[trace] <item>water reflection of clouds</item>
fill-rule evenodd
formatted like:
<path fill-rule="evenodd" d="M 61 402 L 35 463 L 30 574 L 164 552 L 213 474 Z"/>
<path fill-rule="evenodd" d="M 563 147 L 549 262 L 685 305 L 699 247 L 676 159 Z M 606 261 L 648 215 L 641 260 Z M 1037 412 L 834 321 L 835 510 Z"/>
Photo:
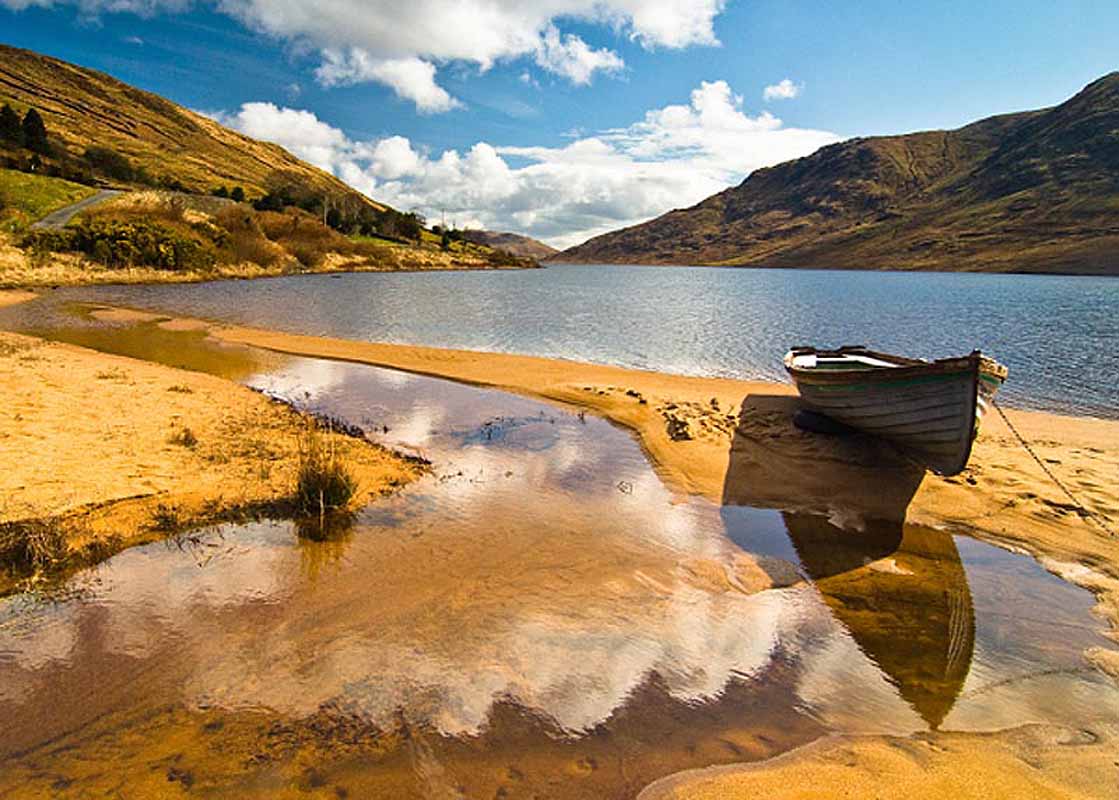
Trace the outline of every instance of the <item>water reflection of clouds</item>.
<path fill-rule="evenodd" d="M 567 732 L 587 731 L 606 720 L 653 674 L 660 675 L 673 698 L 692 704 L 719 697 L 731 679 L 757 675 L 766 669 L 778 642 L 793 621 L 803 619 L 800 590 L 782 590 L 749 596 L 732 593 L 712 595 L 680 583 L 672 595 L 619 615 L 616 597 L 569 614 L 532 614 L 496 628 L 454 635 L 455 621 L 448 618 L 444 636 L 427 648 L 390 630 L 377 639 L 354 633 L 309 645 L 276 631 L 250 646 L 219 649 L 217 659 L 196 670 L 188 690 L 195 702 L 235 707 L 260 705 L 296 716 L 305 716 L 329 702 L 374 724 L 391 727 L 401 709 L 412 724 L 428 724 L 449 735 L 478 735 L 495 703 L 506 699 L 546 716 Z M 818 614 L 826 627 L 826 610 L 817 605 L 809 614 Z"/>

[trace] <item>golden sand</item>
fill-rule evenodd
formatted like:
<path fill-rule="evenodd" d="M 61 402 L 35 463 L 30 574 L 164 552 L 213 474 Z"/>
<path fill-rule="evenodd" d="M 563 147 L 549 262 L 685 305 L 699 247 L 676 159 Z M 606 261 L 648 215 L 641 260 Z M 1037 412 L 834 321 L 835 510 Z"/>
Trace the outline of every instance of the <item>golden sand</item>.
<path fill-rule="evenodd" d="M 309 422 L 299 414 L 246 388 L 216 377 L 8 333 L 0 333 L 0 379 L 8 398 L 0 422 L 0 522 L 62 516 L 78 534 L 70 544 L 80 548 L 94 538 L 114 537 L 115 549 L 160 537 L 151 524 L 160 505 L 186 520 L 200 515 L 219 516 L 227 509 L 265 506 L 290 494 L 298 462 L 299 441 Z M 364 495 L 374 495 L 418 477 L 420 468 L 379 447 L 343 436 L 329 435 L 354 471 Z M 188 429 L 196 444 L 181 444 Z"/>
<path fill-rule="evenodd" d="M 1029 726 L 998 734 L 930 733 L 909 738 L 887 737 L 838 737 L 825 739 L 770 760 L 751 765 L 722 767 L 685 772 L 657 781 L 640 793 L 639 800 L 742 800 L 759 797 L 768 800 L 809 800 L 813 798 L 876 798 L 880 800 L 914 800 L 918 798 L 951 798 L 955 800 L 990 800 L 994 798 L 1084 798 L 1109 796 L 1115 788 L 1116 731 L 1092 733 L 1049 726 Z"/>
<path fill-rule="evenodd" d="M 854 525 L 858 516 L 896 518 L 957 531 L 1033 554 L 1048 568 L 1097 594 L 1097 610 L 1112 622 L 1111 637 L 1119 639 L 1119 541 L 1104 529 L 1119 527 L 1119 422 L 1015 410 L 1006 411 L 1013 424 L 1097 518 L 1085 519 L 1024 450 L 1002 419 L 993 414 L 986 419 L 967 471 L 947 479 L 915 469 L 889 448 L 866 438 L 840 439 L 804 433 L 791 424 L 798 399 L 788 385 L 671 375 L 533 357 L 335 340 L 220 325 L 212 330 L 218 338 L 287 353 L 366 363 L 508 390 L 586 408 L 634 431 L 664 481 L 681 492 L 703 495 L 715 501 L 838 514 Z M 1105 747 L 1072 748 L 1052 741 L 1060 732 L 1045 728 L 1026 754 L 1015 733 L 951 737 L 954 749 L 942 748 L 943 733 L 923 743 L 906 740 L 861 740 L 852 746 L 856 760 L 834 755 L 746 771 L 742 779 L 733 768 L 714 779 L 684 780 L 663 797 L 695 798 L 804 797 L 1099 797 L 1100 780 L 1115 782 L 1114 736 Z M 1115 652 L 1099 649 L 1086 654 L 1106 673 L 1117 673 Z M 896 755 L 907 748 L 924 749 L 926 760 Z M 669 433 L 683 424 L 691 438 L 677 441 Z"/>

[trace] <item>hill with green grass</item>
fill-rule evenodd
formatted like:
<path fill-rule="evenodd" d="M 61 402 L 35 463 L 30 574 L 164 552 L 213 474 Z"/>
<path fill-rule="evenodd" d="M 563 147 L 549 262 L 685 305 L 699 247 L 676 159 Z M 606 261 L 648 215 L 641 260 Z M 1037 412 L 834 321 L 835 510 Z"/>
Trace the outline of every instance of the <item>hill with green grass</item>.
<path fill-rule="evenodd" d="M 205 194 L 220 186 L 239 187 L 250 197 L 259 197 L 274 189 L 277 183 L 299 184 L 307 193 L 335 197 L 344 202 L 383 208 L 328 173 L 305 163 L 277 145 L 254 140 L 157 95 L 133 87 L 102 73 L 23 49 L 0 45 L 0 106 L 7 104 L 21 114 L 33 108 L 41 115 L 49 137 L 51 155 L 42 154 L 43 170 L 65 177 L 81 177 L 81 171 L 92 171 L 101 182 L 129 185 L 144 185 Z M 14 162 L 28 156 L 0 143 L 0 155 Z"/>
<path fill-rule="evenodd" d="M 593 238 L 554 257 L 557 262 L 677 264 L 811 268 L 1077 273 L 1119 275 L 1119 75 L 1118 71 L 1096 81 L 1057 107 L 991 117 L 956 130 L 854 139 L 822 148 L 809 156 L 755 172 L 742 182 L 687 209 L 675 210 L 646 223 Z"/>
<path fill-rule="evenodd" d="M 11 231 L 24 229 L 30 223 L 41 218 L 54 211 L 76 203 L 96 193 L 96 189 L 61 179 L 4 169 L 0 169 L 0 231 Z"/>

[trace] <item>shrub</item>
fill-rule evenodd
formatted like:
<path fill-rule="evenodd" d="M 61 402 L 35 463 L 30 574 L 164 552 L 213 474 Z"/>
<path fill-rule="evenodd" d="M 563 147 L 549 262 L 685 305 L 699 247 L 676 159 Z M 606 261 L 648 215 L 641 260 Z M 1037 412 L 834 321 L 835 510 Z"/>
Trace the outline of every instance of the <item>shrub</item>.
<path fill-rule="evenodd" d="M 174 532 L 184 527 L 185 521 L 177 506 L 169 504 L 159 503 L 152 513 L 151 524 L 152 529 L 163 532 Z"/>
<path fill-rule="evenodd" d="M 266 237 L 260 223 L 261 214 L 248 210 L 244 207 L 231 206 L 221 209 L 214 217 L 214 223 L 226 234 L 220 244 L 224 258 L 231 263 L 251 262 L 264 267 L 272 266 L 286 259 L 287 255 L 282 248 Z"/>
<path fill-rule="evenodd" d="M 123 155 L 107 147 L 99 146 L 91 146 L 84 152 L 84 160 L 93 170 L 116 180 L 128 182 L 135 179 L 135 170 L 130 160 Z"/>
<path fill-rule="evenodd" d="M 44 155 L 51 155 L 51 148 L 48 141 L 47 131 L 41 115 L 32 107 L 27 112 L 23 119 L 22 124 L 24 146 L 35 154 Z"/>
<path fill-rule="evenodd" d="M 8 104 L 4 104 L 0 109 L 0 139 L 7 142 L 12 145 L 19 147 L 23 147 L 23 132 L 21 120 L 17 112 Z"/>
<path fill-rule="evenodd" d="M 304 514 L 322 517 L 329 513 L 345 510 L 357 492 L 356 480 L 337 452 L 334 441 L 324 437 L 316 427 L 309 427 L 300 444 L 300 459 L 295 492 L 295 506 Z"/>
<path fill-rule="evenodd" d="M 77 251 L 107 266 L 116 268 L 123 267 L 144 266 L 169 270 L 207 270 L 215 264 L 215 258 L 212 247 L 157 222 L 138 220 L 87 219 L 76 226 L 54 231 L 34 230 L 24 238 L 23 246 L 30 250 L 45 248 L 55 251 Z"/>
<path fill-rule="evenodd" d="M 229 195 L 230 199 L 239 203 L 245 201 L 245 193 L 243 188 L 239 186 L 233 188 Z"/>

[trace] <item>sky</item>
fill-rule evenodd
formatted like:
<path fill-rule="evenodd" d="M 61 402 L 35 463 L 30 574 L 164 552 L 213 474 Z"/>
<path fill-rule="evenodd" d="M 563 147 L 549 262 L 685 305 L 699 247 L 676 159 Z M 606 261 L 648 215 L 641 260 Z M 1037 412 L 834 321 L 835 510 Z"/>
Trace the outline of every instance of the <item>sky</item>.
<path fill-rule="evenodd" d="M 751 172 L 846 138 L 955 127 L 992 114 L 1054 105 L 1119 65 L 1119 1 L 1000 0 L 925 3 L 716 0 L 81 0 L 0 0 L 0 40 L 100 70 L 211 116 L 254 137 L 276 142 L 377 199 L 452 225 L 523 233 L 561 247 L 686 206 L 742 181 Z"/>

